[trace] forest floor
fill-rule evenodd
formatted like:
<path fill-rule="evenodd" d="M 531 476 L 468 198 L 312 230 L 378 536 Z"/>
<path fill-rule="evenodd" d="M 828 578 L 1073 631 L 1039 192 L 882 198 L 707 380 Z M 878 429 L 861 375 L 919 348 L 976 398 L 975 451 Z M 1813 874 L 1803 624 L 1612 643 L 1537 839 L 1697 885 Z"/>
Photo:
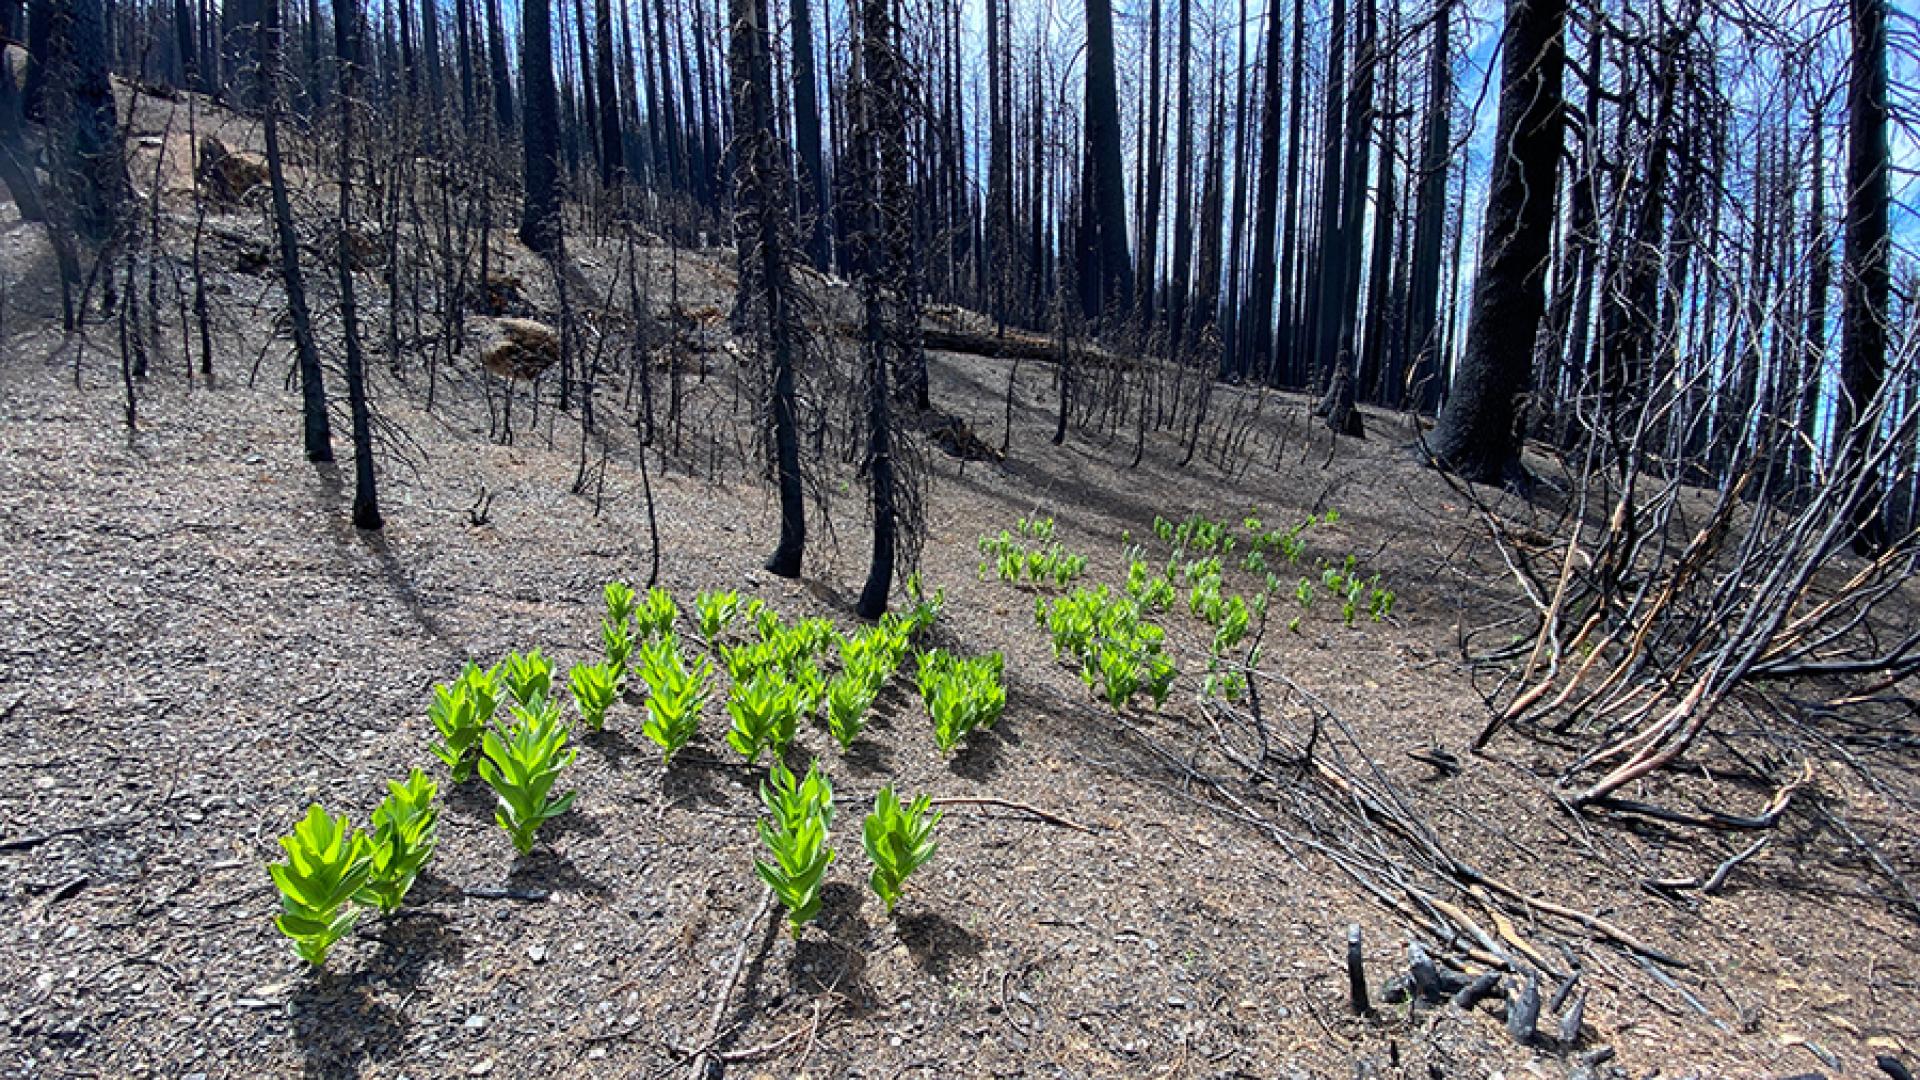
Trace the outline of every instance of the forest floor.
<path fill-rule="evenodd" d="M 963 462 L 929 451 L 923 578 L 947 593 L 933 641 L 963 652 L 1004 651 L 1010 702 L 999 726 L 943 758 L 911 693 L 890 692 L 854 754 L 806 728 L 793 760 L 821 757 L 842 812 L 822 917 L 795 940 L 760 911 L 763 889 L 752 874 L 758 776 L 721 743 L 725 712 L 710 704 L 697 747 L 664 770 L 633 705 L 620 705 L 562 780 L 580 798 L 517 859 L 477 782 L 446 793 L 439 853 L 401 916 L 365 919 L 318 976 L 303 970 L 273 927 L 275 842 L 314 799 L 363 823 L 387 780 L 430 766 L 427 699 L 462 663 L 538 647 L 564 665 L 595 654 L 602 582 L 646 577 L 650 539 L 631 433 L 607 430 L 604 485 L 578 496 L 579 424 L 546 408 L 503 446 L 473 367 L 444 368 L 429 413 L 422 374 L 374 363 L 374 399 L 395 436 L 383 463 L 384 534 L 354 531 L 344 424 L 338 470 L 304 463 L 271 282 L 221 264 L 216 375 L 186 378 L 176 328 L 139 392 L 139 430 L 128 433 L 111 328 L 63 340 L 53 319 L 44 239 L 0 206 L 0 264 L 7 295 L 0 355 L 0 870 L 0 1075 L 684 1076 L 737 956 L 745 959 L 713 1048 L 729 1076 L 1391 1077 L 1873 1075 L 1875 1055 L 1920 1053 L 1920 926 L 1849 834 L 1915 873 L 1914 768 L 1894 791 L 1866 786 L 1843 760 L 1823 760 L 1768 844 L 1715 895 L 1673 899 L 1641 886 L 1646 878 L 1707 874 L 1749 838 L 1573 817 L 1549 788 L 1565 748 L 1510 733 L 1477 758 L 1463 752 L 1488 715 L 1461 648 L 1466 634 L 1527 611 L 1472 505 L 1411 455 L 1405 418 L 1368 412 L 1371 439 L 1329 441 L 1298 396 L 1222 390 L 1213 405 L 1248 441 L 1183 468 L 1176 435 L 1149 431 L 1136 468 L 1130 430 L 1052 444 L 1052 369 L 1020 365 L 1006 462 Z M 1610 921 L 1685 966 L 1654 966 L 1543 911 L 1516 929 L 1587 994 L 1579 1045 L 1555 1050 L 1514 1045 L 1498 1004 L 1347 1010 L 1346 927 L 1362 926 L 1374 981 L 1403 968 L 1410 925 L 1328 858 L 1207 794 L 1215 732 L 1191 704 L 1115 716 L 1051 655 L 1028 593 L 978 577 L 976 539 L 1041 512 L 1107 584 L 1123 579 L 1122 537 L 1148 538 L 1155 516 L 1294 521 L 1332 507 L 1340 522 L 1308 534 L 1312 557 L 1356 556 L 1399 595 L 1391 618 L 1349 626 L 1323 605 L 1266 637 L 1271 723 L 1303 741 L 1314 716 L 1344 732 L 1323 749 L 1391 785 L 1444 844 L 1525 893 Z M 653 469 L 663 584 L 686 606 L 701 588 L 740 588 L 790 617 L 825 614 L 847 629 L 867 560 L 863 498 L 831 485 L 800 584 L 761 571 L 776 525 L 769 489 L 720 457 L 742 426 L 723 348 L 687 388 L 685 448 Z M 941 798 L 1005 800 L 953 804 L 940 827 L 941 848 L 891 918 L 865 886 L 857 819 L 882 785 Z M 997 446 L 1011 364 L 936 354 L 932 398 Z M 1688 778 L 1687 796 L 1726 807 L 1756 807 L 1768 792 L 1712 754 Z M 727 252 L 682 253 L 683 302 L 724 308 Z M 1463 768 L 1445 776 L 1407 755 L 1436 745 L 1460 753 Z M 589 276 L 612 265 L 611 246 L 575 249 Z M 1496 510 L 1523 521 L 1535 510 L 1503 497 Z"/>

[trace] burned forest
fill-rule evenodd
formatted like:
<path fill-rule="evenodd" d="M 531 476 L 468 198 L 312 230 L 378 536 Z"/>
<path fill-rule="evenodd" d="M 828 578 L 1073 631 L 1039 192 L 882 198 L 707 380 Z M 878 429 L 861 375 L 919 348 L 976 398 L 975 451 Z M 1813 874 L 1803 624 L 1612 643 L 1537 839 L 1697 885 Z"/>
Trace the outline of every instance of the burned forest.
<path fill-rule="evenodd" d="M 0 1077 L 652 1077 L 1912 1078 L 1920 1051 L 1920 22 L 1880 0 L 0 0 Z"/>

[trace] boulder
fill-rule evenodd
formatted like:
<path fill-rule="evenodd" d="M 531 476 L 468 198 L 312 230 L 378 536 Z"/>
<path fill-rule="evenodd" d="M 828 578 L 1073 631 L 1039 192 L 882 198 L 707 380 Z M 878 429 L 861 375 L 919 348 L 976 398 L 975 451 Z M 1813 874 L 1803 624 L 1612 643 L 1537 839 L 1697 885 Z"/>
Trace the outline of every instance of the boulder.
<path fill-rule="evenodd" d="M 491 320 L 491 331 L 481 349 L 481 363 L 485 369 L 504 378 L 534 380 L 560 359 L 560 340 L 556 330 L 546 324 L 532 320 L 508 317 Z"/>
<path fill-rule="evenodd" d="M 243 202 L 251 192 L 268 184 L 268 164 L 263 156 L 247 151 L 232 150 L 216 137 L 208 135 L 201 138 L 199 148 L 199 181 L 214 198 L 231 203 Z"/>

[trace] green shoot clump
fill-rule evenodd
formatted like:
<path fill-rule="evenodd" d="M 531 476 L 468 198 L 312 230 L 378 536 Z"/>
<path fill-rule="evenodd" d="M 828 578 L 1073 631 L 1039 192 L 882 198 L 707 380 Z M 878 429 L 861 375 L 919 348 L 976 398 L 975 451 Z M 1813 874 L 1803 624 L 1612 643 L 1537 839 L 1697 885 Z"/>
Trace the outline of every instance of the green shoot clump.
<path fill-rule="evenodd" d="M 514 651 L 499 665 L 500 676 L 514 700 L 522 706 L 530 706 L 534 701 L 547 699 L 551 693 L 552 666 L 537 648 L 526 655 Z"/>
<path fill-rule="evenodd" d="M 433 804 L 438 788 L 421 769 L 414 768 L 405 782 L 388 781 L 388 797 L 374 810 L 371 819 L 373 832 L 367 846 L 371 861 L 369 878 L 354 899 L 377 908 L 383 915 L 391 915 L 400 908 L 408 891 L 437 846 L 437 809 Z"/>
<path fill-rule="evenodd" d="M 788 831 L 807 818 L 818 818 L 830 828 L 833 815 L 833 795 L 831 783 L 820 770 L 818 761 L 812 762 L 804 779 L 797 780 L 783 762 L 775 761 L 769 771 L 768 780 L 760 786 L 761 800 L 773 816 L 777 827 Z"/>
<path fill-rule="evenodd" d="M 282 909 L 274 924 L 291 940 L 298 958 L 316 967 L 323 965 L 331 946 L 350 931 L 359 914 L 350 902 L 368 881 L 373 865 L 364 836 L 355 833 L 345 815 L 331 818 L 319 804 L 313 804 L 291 834 L 278 840 L 286 852 L 287 862 L 269 864 L 269 872 L 281 895 Z"/>
<path fill-rule="evenodd" d="M 436 757 L 448 766 L 453 783 L 463 782 L 472 776 L 480 742 L 497 708 L 498 698 L 494 672 L 468 662 L 459 678 L 450 683 L 434 686 L 434 700 L 429 708 L 429 716 L 439 736 L 439 741 L 431 748 Z"/>
<path fill-rule="evenodd" d="M 601 643 L 609 665 L 618 680 L 626 674 L 635 643 L 634 634 L 630 622 L 606 620 L 601 624 Z"/>
<path fill-rule="evenodd" d="M 830 733 L 844 750 L 850 750 L 864 726 L 867 712 L 871 708 L 877 693 L 877 686 L 860 673 L 844 671 L 829 683 L 826 694 L 827 716 Z"/>
<path fill-rule="evenodd" d="M 943 815 L 939 811 L 928 815 L 931 798 L 922 794 L 903 808 L 891 787 L 884 787 L 878 793 L 874 810 L 865 818 L 863 833 L 865 849 L 874 866 L 868 881 L 891 915 L 901 895 L 908 876 L 932 857 L 938 845 L 932 838 L 933 830 Z"/>
<path fill-rule="evenodd" d="M 711 644 L 730 625 L 740 611 L 740 599 L 737 591 L 701 591 L 695 595 L 695 608 L 699 629 L 703 639 Z"/>
<path fill-rule="evenodd" d="M 606 609 L 605 622 L 612 624 L 624 624 L 630 622 L 636 607 L 636 592 L 627 582 L 615 580 L 607 583 L 603 588 L 603 595 Z"/>
<path fill-rule="evenodd" d="M 938 590 L 930 597 L 926 595 L 919 573 L 915 572 L 909 574 L 905 582 L 905 589 L 912 606 L 900 617 L 908 638 L 916 637 L 932 626 L 945 605 L 945 593 L 944 588 Z"/>
<path fill-rule="evenodd" d="M 619 669 L 610 664 L 577 664 L 570 670 L 569 685 L 572 695 L 584 721 L 590 729 L 597 732 L 603 729 L 607 712 L 617 696 L 620 677 Z"/>
<path fill-rule="evenodd" d="M 707 699 L 709 680 L 713 672 L 712 662 L 703 656 L 690 670 L 680 655 L 676 635 L 669 634 L 655 639 L 641 648 L 639 675 L 650 691 L 646 705 L 648 716 L 642 732 L 663 749 L 663 763 L 670 764 L 673 756 L 689 742 L 698 731 L 701 711 Z"/>
<path fill-rule="evenodd" d="M 922 700 L 934 722 L 936 745 L 942 754 L 953 752 L 960 740 L 976 729 L 992 727 L 1004 709 L 1006 698 L 1002 677 L 1004 661 L 1000 652 L 964 659 L 934 648 L 918 655 L 918 683 Z"/>
<path fill-rule="evenodd" d="M 1036 602 L 1036 620 L 1050 631 L 1055 656 L 1071 656 L 1079 661 L 1082 681 L 1116 710 L 1123 708 L 1134 694 L 1144 690 L 1157 706 L 1163 705 L 1178 671 L 1165 653 L 1165 629 L 1143 617 L 1139 604 L 1126 595 L 1114 595 L 1105 585 L 1092 589 L 1082 588 L 1065 597 Z"/>
<path fill-rule="evenodd" d="M 734 682 L 726 706 L 735 723 L 727 736 L 727 743 L 753 763 L 764 749 L 772 749 L 777 757 L 785 752 L 797 730 L 799 714 L 799 693 L 794 684 L 775 671 L 762 669 L 744 683 Z"/>
<path fill-rule="evenodd" d="M 540 698 L 532 706 L 512 708 L 513 723 L 503 732 L 488 730 L 484 740 L 484 756 L 478 771 L 499 797 L 494 820 L 509 833 L 516 850 L 522 855 L 530 853 L 539 825 L 565 812 L 575 800 L 573 791 L 554 799 L 549 796 L 562 770 L 574 760 L 578 751 L 567 746 L 569 733 L 556 706 Z"/>
<path fill-rule="evenodd" d="M 820 891 L 825 872 L 836 856 L 827 841 L 833 811 L 831 786 L 816 764 L 810 768 L 804 781 L 796 782 L 790 771 L 776 761 L 770 774 L 770 784 L 762 784 L 761 795 L 772 817 L 759 820 L 758 831 L 763 844 L 772 853 L 772 861 L 755 861 L 754 869 L 786 909 L 791 932 L 797 939 L 804 924 L 818 915 L 821 903 Z"/>
<path fill-rule="evenodd" d="M 650 588 L 635 610 L 635 621 L 640 640 L 648 640 L 671 632 L 679 613 L 677 605 L 668 591 L 659 587 Z"/>

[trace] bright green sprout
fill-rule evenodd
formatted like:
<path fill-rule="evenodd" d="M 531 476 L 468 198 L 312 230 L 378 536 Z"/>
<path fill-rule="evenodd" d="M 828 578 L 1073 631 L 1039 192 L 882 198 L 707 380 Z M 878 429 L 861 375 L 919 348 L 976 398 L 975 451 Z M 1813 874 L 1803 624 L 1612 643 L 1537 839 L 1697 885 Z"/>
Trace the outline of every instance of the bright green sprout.
<path fill-rule="evenodd" d="M 928 815 L 931 799 L 923 794 L 904 807 L 898 801 L 891 787 L 884 787 L 878 793 L 874 810 L 865 819 L 863 831 L 864 847 L 874 866 L 868 881 L 891 915 L 902 894 L 906 879 L 933 856 L 938 846 L 932 838 L 933 830 L 943 815 L 940 811 Z"/>
<path fill-rule="evenodd" d="M 755 870 L 786 909 L 792 934 L 797 938 L 804 924 L 818 915 L 821 902 L 820 892 L 825 872 L 836 856 L 826 841 L 833 814 L 831 786 L 816 764 L 810 768 L 805 780 L 797 783 L 789 770 L 777 761 L 770 772 L 770 783 L 761 785 L 761 797 L 773 817 L 761 819 L 757 828 L 763 843 L 773 855 L 772 862 L 755 861 Z"/>
<path fill-rule="evenodd" d="M 373 864 L 364 837 L 354 832 L 346 816 L 331 818 L 319 804 L 313 804 L 291 834 L 279 840 L 287 855 L 287 862 L 270 864 L 268 869 L 281 894 L 282 910 L 274 924 L 291 940 L 298 958 L 316 967 L 323 965 L 331 947 L 350 931 L 359 914 L 350 902 L 369 879 Z"/>
<path fill-rule="evenodd" d="M 750 763 L 756 761 L 763 750 L 772 749 L 776 757 L 783 754 L 797 730 L 799 711 L 798 693 L 795 685 L 776 672 L 762 669 L 744 684 L 735 682 L 726 706 L 735 723 L 727 735 L 727 743 L 747 758 Z"/>
<path fill-rule="evenodd" d="M 790 831 L 807 818 L 817 818 L 830 829 L 833 815 L 833 793 L 830 781 L 820 770 L 818 761 L 812 762 L 804 779 L 797 779 L 783 763 L 776 760 L 770 768 L 768 779 L 760 786 L 760 797 L 780 829 Z"/>
<path fill-rule="evenodd" d="M 695 608 L 700 632 L 703 639 L 712 644 L 740 612 L 740 598 L 736 591 L 702 591 L 695 595 Z"/>
<path fill-rule="evenodd" d="M 607 582 L 603 589 L 606 611 L 606 622 L 625 625 L 631 621 L 636 605 L 636 595 L 634 589 L 627 583 L 620 581 Z"/>
<path fill-rule="evenodd" d="M 535 700 L 544 700 L 551 695 L 552 666 L 539 650 L 535 649 L 528 654 L 510 653 L 500 667 L 500 676 L 514 700 L 523 706 L 531 705 Z"/>
<path fill-rule="evenodd" d="M 563 769 L 575 759 L 578 750 L 568 747 L 569 729 L 562 723 L 559 709 L 544 699 L 537 699 L 532 706 L 512 708 L 513 722 L 504 733 L 489 729 L 484 740 L 484 757 L 478 771 L 499 797 L 494 820 L 509 833 L 515 848 L 523 856 L 531 851 L 539 825 L 565 812 L 574 802 L 574 791 L 555 799 L 549 796 Z"/>
<path fill-rule="evenodd" d="M 421 769 L 413 769 L 405 782 L 388 781 L 388 796 L 374 811 L 371 818 L 372 836 L 366 840 L 371 861 L 369 878 L 354 899 L 377 908 L 385 916 L 398 911 L 419 873 L 437 847 L 437 810 L 433 804 L 438 788 Z"/>
<path fill-rule="evenodd" d="M 642 646 L 640 676 L 650 690 L 647 705 L 648 718 L 642 732 L 662 748 L 665 764 L 697 734 L 702 709 L 707 699 L 708 686 L 713 670 L 712 662 L 703 656 L 690 670 L 679 653 L 677 639 L 672 635 L 666 635 Z"/>
<path fill-rule="evenodd" d="M 829 731 L 844 750 L 850 749 L 864 727 L 866 715 L 873 703 L 877 690 L 863 672 L 844 671 L 829 683 L 826 698 Z"/>
<path fill-rule="evenodd" d="M 962 738 L 979 728 L 990 728 L 1000 716 L 1006 703 L 1006 692 L 1001 680 L 1005 660 L 998 652 L 964 660 L 936 648 L 918 655 L 918 681 L 921 697 L 934 723 L 936 745 L 942 754 L 953 752 Z"/>
<path fill-rule="evenodd" d="M 431 748 L 436 757 L 448 766 L 453 783 L 460 783 L 472 777 L 479 745 L 498 705 L 494 674 L 469 662 L 459 678 L 448 684 L 436 685 L 428 714 L 440 738 Z"/>
<path fill-rule="evenodd" d="M 636 609 L 635 620 L 639 638 L 645 640 L 663 635 L 671 631 L 678 616 L 678 607 L 668 591 L 663 588 L 655 587 L 650 589 Z"/>
<path fill-rule="evenodd" d="M 627 671 L 635 643 L 634 634 L 630 623 L 624 620 L 616 621 L 608 619 L 601 623 L 601 640 L 608 664 L 618 677 L 623 677 Z"/>
<path fill-rule="evenodd" d="M 619 669 L 610 664 L 574 665 L 569 674 L 569 685 L 572 695 L 584 721 L 590 729 L 597 732 L 603 729 L 607 712 L 617 696 L 620 677 Z"/>

